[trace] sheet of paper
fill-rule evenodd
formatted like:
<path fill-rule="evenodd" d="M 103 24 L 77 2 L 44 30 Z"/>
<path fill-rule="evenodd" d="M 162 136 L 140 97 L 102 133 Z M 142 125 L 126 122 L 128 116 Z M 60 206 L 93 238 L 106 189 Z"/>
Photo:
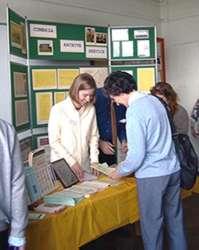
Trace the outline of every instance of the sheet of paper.
<path fill-rule="evenodd" d="M 66 93 L 64 92 L 54 92 L 54 102 L 55 104 L 62 101 L 66 98 Z"/>
<path fill-rule="evenodd" d="M 122 41 L 129 40 L 129 38 L 128 29 L 113 29 L 111 30 L 112 36 L 112 41 Z"/>
<path fill-rule="evenodd" d="M 118 41 L 113 41 L 113 57 L 120 57 L 120 42 Z"/>
<path fill-rule="evenodd" d="M 14 81 L 14 89 L 15 97 L 26 97 L 28 93 L 28 88 L 27 77 L 26 73 L 22 72 L 15 72 L 13 73 Z"/>
<path fill-rule="evenodd" d="M 138 90 L 140 91 L 149 92 L 152 86 L 153 87 L 155 84 L 155 69 L 153 68 L 138 68 L 137 71 L 137 78 Z"/>
<path fill-rule="evenodd" d="M 133 45 L 133 41 L 122 41 L 122 57 L 133 57 L 134 55 Z"/>
<path fill-rule="evenodd" d="M 134 38 L 137 39 L 148 39 L 149 37 L 149 30 L 134 30 Z"/>
<path fill-rule="evenodd" d="M 23 99 L 21 100 L 16 100 L 15 103 L 15 114 L 16 126 L 18 126 L 26 124 L 29 122 L 29 112 L 28 101 L 27 99 Z"/>
<path fill-rule="evenodd" d="M 91 75 L 92 75 L 96 82 L 97 86 L 98 87 L 102 87 L 105 80 L 108 75 L 108 68 L 104 67 L 84 67 L 80 68 L 80 73 L 87 73 Z"/>
<path fill-rule="evenodd" d="M 138 57 L 149 57 L 150 55 L 150 41 L 148 40 L 137 40 L 137 53 Z"/>
<path fill-rule="evenodd" d="M 72 84 L 74 79 L 75 79 L 75 77 L 79 75 L 79 69 L 59 69 L 57 70 L 58 74 L 58 88 L 61 89 L 69 89 Z"/>
<path fill-rule="evenodd" d="M 55 204 L 49 204 L 43 203 L 34 208 L 35 211 L 45 213 L 56 213 L 60 211 L 61 211 L 67 207 L 65 205 Z"/>
<path fill-rule="evenodd" d="M 49 89 L 53 89 L 57 88 L 57 74 L 56 69 L 32 69 L 32 82 L 33 88 L 34 90 Z"/>
<path fill-rule="evenodd" d="M 36 93 L 36 112 L 37 124 L 44 124 L 48 123 L 49 116 L 51 108 L 53 104 L 52 97 L 52 93 L 50 92 L 40 92 Z"/>

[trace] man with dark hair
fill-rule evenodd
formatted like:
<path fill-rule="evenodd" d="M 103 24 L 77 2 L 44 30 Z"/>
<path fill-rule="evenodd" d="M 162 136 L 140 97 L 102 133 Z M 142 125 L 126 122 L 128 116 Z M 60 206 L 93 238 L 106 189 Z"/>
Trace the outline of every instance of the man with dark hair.
<path fill-rule="evenodd" d="M 118 71 L 112 73 L 106 78 L 104 86 L 106 90 L 114 101 L 127 107 L 126 118 L 126 126 L 128 149 L 127 155 L 125 160 L 119 164 L 115 171 L 109 177 L 116 179 L 130 174 L 134 172 L 137 182 L 141 226 L 142 234 L 145 250 L 163 250 L 163 224 L 165 223 L 168 232 L 169 238 L 170 249 L 175 250 L 186 250 L 187 248 L 183 224 L 183 215 L 180 194 L 180 167 L 179 162 L 176 156 L 174 145 L 172 139 L 171 131 L 165 108 L 156 97 L 138 92 L 134 90 L 135 80 L 127 73 Z"/>
<path fill-rule="evenodd" d="M 21 157 L 16 133 L 14 129 L 11 125 L 4 121 L 0 119 L 0 250 L 7 250 L 9 245 L 17 248 L 12 248 L 14 249 L 25 250 L 25 228 L 27 224 L 27 207 L 25 191 L 25 182 L 23 165 L 21 161 Z"/>

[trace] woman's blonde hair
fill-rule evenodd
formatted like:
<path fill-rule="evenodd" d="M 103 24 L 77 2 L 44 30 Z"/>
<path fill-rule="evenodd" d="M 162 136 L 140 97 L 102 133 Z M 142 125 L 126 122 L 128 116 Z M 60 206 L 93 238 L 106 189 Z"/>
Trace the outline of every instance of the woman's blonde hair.
<path fill-rule="evenodd" d="M 170 84 L 165 82 L 159 82 L 150 90 L 151 94 L 156 95 L 161 95 L 165 97 L 167 101 L 167 103 L 170 109 L 172 114 L 174 115 L 177 109 L 178 104 L 177 101 L 178 97 L 177 94 Z"/>
<path fill-rule="evenodd" d="M 69 95 L 73 101 L 78 102 L 79 92 L 81 90 L 94 89 L 96 92 L 96 83 L 94 79 L 90 74 L 86 73 L 81 73 L 83 74 L 80 74 L 74 79 L 69 91 Z"/>

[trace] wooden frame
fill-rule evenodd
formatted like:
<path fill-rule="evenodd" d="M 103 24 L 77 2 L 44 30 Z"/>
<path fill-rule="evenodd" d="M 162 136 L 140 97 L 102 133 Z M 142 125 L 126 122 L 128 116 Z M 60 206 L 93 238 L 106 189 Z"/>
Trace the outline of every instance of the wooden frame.
<path fill-rule="evenodd" d="M 165 52 L 164 39 L 159 37 L 157 37 L 157 50 L 158 66 L 158 81 L 166 82 L 164 81 L 166 81 L 166 77 L 165 60 Z"/>

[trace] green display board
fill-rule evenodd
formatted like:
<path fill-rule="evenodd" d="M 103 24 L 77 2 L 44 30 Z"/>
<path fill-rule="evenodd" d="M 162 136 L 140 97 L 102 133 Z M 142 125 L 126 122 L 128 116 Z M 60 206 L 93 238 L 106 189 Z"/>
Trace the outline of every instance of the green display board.
<path fill-rule="evenodd" d="M 155 33 L 155 28 L 153 27 L 129 27 L 123 28 L 117 27 L 115 28 L 110 28 L 110 38 L 111 56 L 111 60 L 119 60 L 138 59 L 142 60 L 143 59 L 155 58 L 155 46 L 156 42 Z"/>
<path fill-rule="evenodd" d="M 107 58 L 107 27 L 95 27 L 71 24 L 56 23 L 48 22 L 28 21 L 30 55 L 30 59 L 36 59 L 59 60 L 88 60 L 96 58 L 105 59 Z"/>
<path fill-rule="evenodd" d="M 13 123 L 17 131 L 19 132 L 26 129 L 30 129 L 30 120 L 29 103 L 28 82 L 28 78 L 27 67 L 23 65 L 14 63 L 10 63 L 11 78 L 12 104 L 12 111 Z"/>
<path fill-rule="evenodd" d="M 10 9 L 8 7 L 8 17 L 9 35 L 9 46 L 10 54 L 12 54 L 20 57 L 27 58 L 26 38 L 26 28 L 25 19 Z"/>

